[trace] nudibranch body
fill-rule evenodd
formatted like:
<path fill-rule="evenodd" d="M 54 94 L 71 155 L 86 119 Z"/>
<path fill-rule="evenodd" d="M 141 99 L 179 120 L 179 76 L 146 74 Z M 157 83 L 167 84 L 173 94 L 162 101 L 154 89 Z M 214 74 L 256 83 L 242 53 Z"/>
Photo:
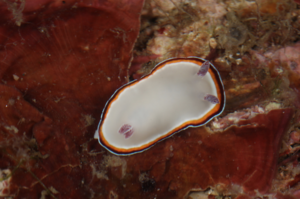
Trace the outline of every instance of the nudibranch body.
<path fill-rule="evenodd" d="M 131 82 L 118 89 L 108 101 L 102 113 L 100 121 L 95 136 L 101 145 L 111 152 L 118 155 L 129 155 L 141 152 L 149 148 L 158 142 L 176 133 L 189 127 L 197 127 L 205 124 L 215 117 L 221 114 L 225 106 L 225 94 L 223 84 L 220 75 L 214 66 L 209 62 L 203 59 L 195 57 L 187 58 L 173 58 L 160 63 L 153 69 L 151 73 L 136 81 Z"/>

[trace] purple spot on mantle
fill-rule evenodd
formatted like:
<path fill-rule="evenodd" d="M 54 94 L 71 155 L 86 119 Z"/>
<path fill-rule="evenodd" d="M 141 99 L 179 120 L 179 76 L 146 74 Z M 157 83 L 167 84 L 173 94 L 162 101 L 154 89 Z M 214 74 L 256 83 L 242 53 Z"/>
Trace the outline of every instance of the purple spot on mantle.
<path fill-rule="evenodd" d="M 217 97 L 213 95 L 207 94 L 206 96 L 205 94 L 204 100 L 211 102 L 213 104 L 219 104 L 220 103 Z"/>
<path fill-rule="evenodd" d="M 131 129 L 132 129 L 132 126 L 128 124 L 124 124 L 119 130 L 120 135 L 121 134 L 124 134 L 125 133 Z"/>
<path fill-rule="evenodd" d="M 200 70 L 198 71 L 197 75 L 202 76 L 202 77 L 205 76 L 208 71 L 210 65 L 209 61 L 205 61 L 201 66 Z"/>
<path fill-rule="evenodd" d="M 126 139 L 130 137 L 133 133 L 134 131 L 131 125 L 127 124 L 125 124 L 119 129 L 119 133 L 121 134 L 125 134 L 124 135 Z"/>
<path fill-rule="evenodd" d="M 133 133 L 134 131 L 132 127 L 131 129 L 124 134 L 125 135 L 125 139 L 129 138 Z"/>

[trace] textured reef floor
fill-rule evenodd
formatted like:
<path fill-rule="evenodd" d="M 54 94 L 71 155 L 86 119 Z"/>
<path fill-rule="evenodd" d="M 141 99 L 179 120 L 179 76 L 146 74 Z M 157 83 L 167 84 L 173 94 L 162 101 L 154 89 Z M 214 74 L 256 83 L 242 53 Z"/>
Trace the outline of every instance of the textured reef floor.
<path fill-rule="evenodd" d="M 300 58 L 300 1 L 269 0 L 265 1 L 209 1 L 155 0 L 57 1 L 10 0 L 0 2 L 0 78 L 0 198 L 52 198 L 108 198 L 112 199 L 133 198 L 187 198 L 191 199 L 244 198 L 300 198 Z M 227 103 L 222 115 L 203 127 L 187 129 L 157 144 L 145 152 L 129 156 L 117 156 L 110 153 L 94 139 L 94 133 L 106 102 L 117 88 L 148 73 L 157 63 L 167 58 L 197 56 L 210 60 L 220 72 L 224 83 Z"/>

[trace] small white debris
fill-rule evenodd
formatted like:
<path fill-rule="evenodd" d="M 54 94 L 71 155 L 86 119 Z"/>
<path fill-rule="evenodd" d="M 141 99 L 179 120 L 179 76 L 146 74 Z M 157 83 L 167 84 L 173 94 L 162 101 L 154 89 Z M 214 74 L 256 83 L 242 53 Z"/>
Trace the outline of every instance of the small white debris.
<path fill-rule="evenodd" d="M 217 46 L 217 42 L 215 38 L 210 38 L 209 40 L 209 44 L 212 49 L 215 49 Z"/>
<path fill-rule="evenodd" d="M 14 126 L 12 125 L 11 126 L 7 126 L 3 127 L 7 130 L 15 132 L 13 133 L 18 133 L 18 129 Z"/>
<path fill-rule="evenodd" d="M 267 105 L 266 105 L 265 109 L 267 113 L 268 112 L 275 109 L 280 109 L 281 108 L 281 104 L 276 102 L 271 102 Z"/>
<path fill-rule="evenodd" d="M 19 76 L 18 76 L 14 74 L 13 73 L 13 78 L 16 82 L 17 81 L 19 80 Z"/>
<path fill-rule="evenodd" d="M 59 192 L 52 186 L 48 188 L 50 189 L 49 190 L 54 194 L 58 194 Z"/>

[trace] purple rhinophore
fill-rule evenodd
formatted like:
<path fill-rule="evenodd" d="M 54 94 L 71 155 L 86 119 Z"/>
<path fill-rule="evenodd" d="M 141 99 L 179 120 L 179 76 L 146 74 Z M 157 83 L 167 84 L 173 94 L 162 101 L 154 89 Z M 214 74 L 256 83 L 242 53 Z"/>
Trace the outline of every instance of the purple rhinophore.
<path fill-rule="evenodd" d="M 130 137 L 133 133 L 134 131 L 131 125 L 127 124 L 125 124 L 119 129 L 119 133 L 122 134 L 124 134 L 125 138 L 126 139 Z"/>
<path fill-rule="evenodd" d="M 213 104 L 219 104 L 220 103 L 218 98 L 217 97 L 213 95 L 207 94 L 206 96 L 205 94 L 204 100 L 211 102 Z"/>
<path fill-rule="evenodd" d="M 122 134 L 123 134 L 131 130 L 132 128 L 132 126 L 128 124 L 124 124 L 119 130 L 119 133 Z"/>
<path fill-rule="evenodd" d="M 198 71 L 197 75 L 202 76 L 202 77 L 205 76 L 208 71 L 208 70 L 210 66 L 210 62 L 209 61 L 205 61 L 201 66 L 200 70 Z"/>
<path fill-rule="evenodd" d="M 125 139 L 129 138 L 133 133 L 134 131 L 132 127 L 131 129 L 124 134 L 125 135 Z"/>

